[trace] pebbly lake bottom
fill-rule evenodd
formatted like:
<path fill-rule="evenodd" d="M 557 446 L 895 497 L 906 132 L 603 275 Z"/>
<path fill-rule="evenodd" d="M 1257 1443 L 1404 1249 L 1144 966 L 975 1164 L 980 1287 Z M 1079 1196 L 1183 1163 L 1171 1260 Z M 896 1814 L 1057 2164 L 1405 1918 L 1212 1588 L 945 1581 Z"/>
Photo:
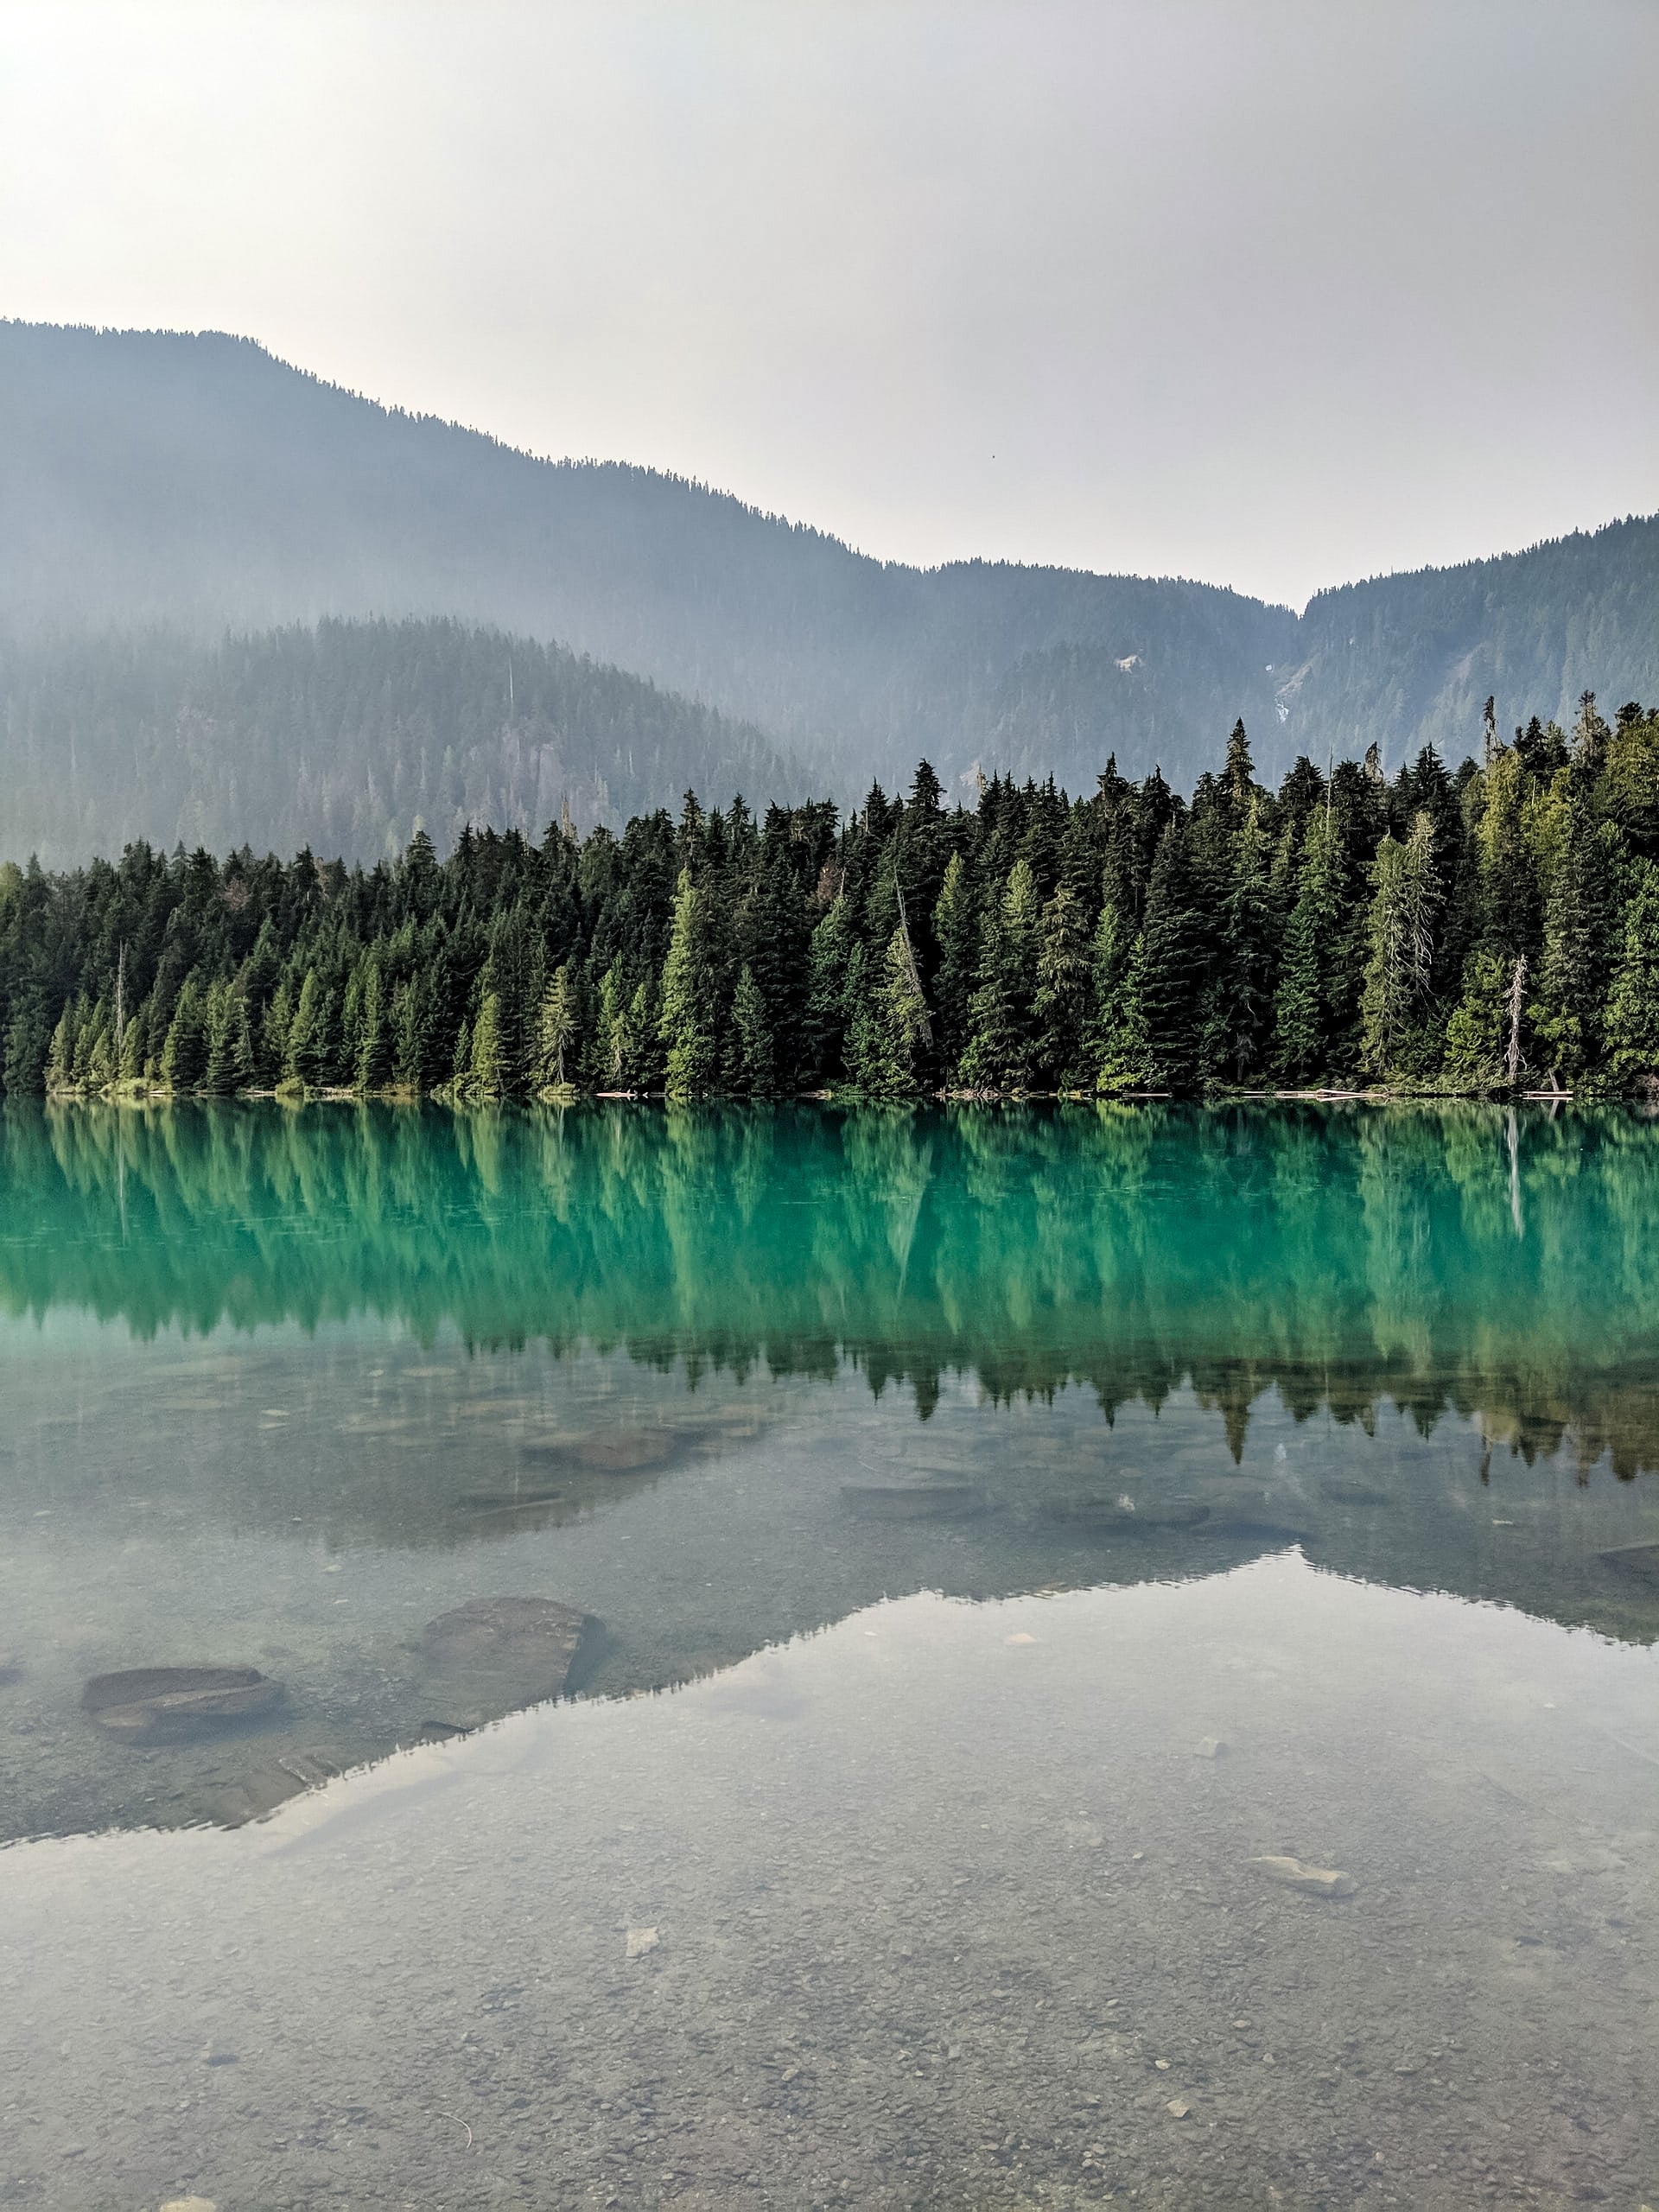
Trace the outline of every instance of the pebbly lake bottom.
<path fill-rule="evenodd" d="M 1655 1862 L 1659 1837 L 1659 1658 L 1492 1605 L 1369 1586 L 1316 1568 L 1294 1549 L 1198 1579 L 967 1602 L 925 1592 L 877 1605 L 671 1692 L 541 1707 L 462 1739 L 407 1751 L 241 1827 L 41 1840 L 0 1853 L 0 2093 L 9 2204 L 133 2209 L 194 2196 L 221 2207 L 554 2205 L 1459 2205 L 1651 2202 L 1659 2183 Z M 1284 1854 L 1351 1877 L 1351 1895 L 1302 1895 L 1254 1861 Z"/>

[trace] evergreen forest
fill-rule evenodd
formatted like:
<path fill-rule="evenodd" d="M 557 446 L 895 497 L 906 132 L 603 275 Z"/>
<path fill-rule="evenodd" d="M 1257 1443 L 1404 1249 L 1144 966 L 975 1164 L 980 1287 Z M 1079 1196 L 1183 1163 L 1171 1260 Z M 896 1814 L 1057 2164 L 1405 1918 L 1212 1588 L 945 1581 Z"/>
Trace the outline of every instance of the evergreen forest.
<path fill-rule="evenodd" d="M 824 1091 L 872 1098 L 1387 1087 L 1422 1092 L 1617 1091 L 1659 1087 L 1659 714 L 1630 702 L 1607 721 L 1586 692 L 1570 731 L 1535 718 L 1501 742 L 1489 701 L 1482 757 L 1452 770 L 1428 747 L 1390 780 L 1370 754 L 1324 771 L 1304 757 L 1271 789 L 1258 778 L 1243 722 L 1187 798 L 1154 772 L 1132 783 L 1109 761 L 1088 796 L 992 778 L 970 807 L 950 806 L 925 761 L 902 798 L 876 789 L 845 819 L 830 802 L 705 809 L 696 797 L 584 836 L 557 822 L 543 836 L 467 828 L 442 861 L 424 832 L 376 865 L 129 846 L 121 857 L 60 874 L 9 863 L 0 872 L 0 1029 L 6 1090 L 59 1096 L 396 1093 L 475 1101 L 579 1093 L 761 1098 Z"/>

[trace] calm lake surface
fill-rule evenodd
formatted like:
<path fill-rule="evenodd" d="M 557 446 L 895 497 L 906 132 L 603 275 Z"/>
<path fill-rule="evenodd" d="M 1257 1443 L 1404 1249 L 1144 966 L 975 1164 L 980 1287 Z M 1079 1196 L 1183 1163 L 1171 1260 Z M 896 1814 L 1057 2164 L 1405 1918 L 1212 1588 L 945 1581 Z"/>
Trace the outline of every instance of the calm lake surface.
<path fill-rule="evenodd" d="M 435 1109 L 6 1109 L 0 1132 L 0 2205 L 81 2208 L 388 2206 L 1278 2206 L 1659 2204 L 1659 1123 L 1627 1112 L 1412 1108 L 680 1111 L 603 1106 L 458 1116 Z M 265 1710 L 125 1735 L 82 1694 L 111 1671 L 241 1666 L 282 1687 Z M 515 1623 L 571 1610 L 456 1664 L 444 1618 Z"/>

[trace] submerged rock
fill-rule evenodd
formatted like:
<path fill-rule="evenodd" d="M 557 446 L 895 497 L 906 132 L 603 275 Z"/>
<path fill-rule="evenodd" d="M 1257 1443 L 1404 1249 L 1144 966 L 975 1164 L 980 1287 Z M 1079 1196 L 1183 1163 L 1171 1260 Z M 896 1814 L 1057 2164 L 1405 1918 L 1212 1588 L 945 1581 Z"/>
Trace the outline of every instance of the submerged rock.
<path fill-rule="evenodd" d="M 571 1495 L 567 1486 L 562 1484 L 509 1491 L 474 1491 L 462 1493 L 456 1503 L 465 1510 L 481 1512 L 530 1510 L 563 1503 Z"/>
<path fill-rule="evenodd" d="M 289 1748 L 263 1762 L 214 1796 L 207 1806 L 212 1817 L 221 1825 L 233 1827 L 264 1819 L 283 1802 L 340 1777 L 342 1764 L 328 1751 Z"/>
<path fill-rule="evenodd" d="M 469 1691 L 464 1704 L 479 1708 L 479 1717 L 556 1696 L 564 1689 L 583 1637 L 599 1633 L 599 1623 L 578 1609 L 543 1598 L 476 1598 L 435 1618 L 423 1631 L 421 1649 L 431 1669 Z M 470 1712 L 464 1719 L 456 1714 L 452 1724 L 461 1728 L 476 1724 Z M 440 1725 L 451 1722 L 451 1714 L 439 1715 Z"/>
<path fill-rule="evenodd" d="M 584 1437 L 527 1441 L 522 1446 L 524 1456 L 536 1461 L 559 1463 L 601 1473 L 628 1474 L 652 1471 L 664 1466 L 673 1458 L 681 1439 L 670 1428 L 634 1428 L 602 1431 Z"/>
<path fill-rule="evenodd" d="M 185 1666 L 128 1669 L 95 1676 L 86 1684 L 81 1700 L 83 1708 L 105 1732 L 137 1743 L 194 1734 L 254 1719 L 268 1713 L 285 1699 L 285 1687 L 249 1666 Z"/>
<path fill-rule="evenodd" d="M 1357 1886 L 1353 1878 L 1344 1872 L 1310 1866 L 1290 1855 L 1266 1855 L 1251 1859 L 1249 1865 L 1271 1880 L 1308 1895 L 1330 1897 L 1345 1897 L 1354 1894 Z"/>
<path fill-rule="evenodd" d="M 1602 1562 L 1622 1574 L 1659 1584 L 1659 1541 L 1640 1541 L 1603 1550 L 1599 1555 Z"/>
<path fill-rule="evenodd" d="M 627 1961 L 632 1961 L 647 1955 L 658 1947 L 660 1940 L 658 1930 L 655 1926 L 626 1929 L 625 1939 L 625 1956 Z"/>
<path fill-rule="evenodd" d="M 892 1482 L 871 1481 L 842 1484 L 842 1502 L 861 1517 L 889 1521 L 959 1518 L 983 1512 L 986 1503 L 983 1495 L 974 1484 L 950 1481 Z"/>

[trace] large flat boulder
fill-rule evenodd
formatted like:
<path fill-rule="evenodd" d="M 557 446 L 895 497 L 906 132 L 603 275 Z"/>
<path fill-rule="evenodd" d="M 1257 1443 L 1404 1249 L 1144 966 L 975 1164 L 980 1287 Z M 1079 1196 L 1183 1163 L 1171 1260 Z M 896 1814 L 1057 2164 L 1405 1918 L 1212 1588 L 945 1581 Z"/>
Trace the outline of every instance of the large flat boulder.
<path fill-rule="evenodd" d="M 256 1719 L 273 1710 L 286 1696 L 283 1685 L 249 1666 L 163 1666 L 121 1670 L 95 1676 L 86 1684 L 81 1701 L 84 1711 L 109 1735 L 139 1743 L 188 1738 Z"/>
<path fill-rule="evenodd" d="M 545 1598 L 485 1597 L 468 1601 L 429 1623 L 420 1642 L 434 1693 L 442 1692 L 445 1710 L 435 1713 L 427 1725 L 464 1727 L 562 1694 L 585 1638 L 601 1633 L 598 1622 L 577 1609 Z"/>

